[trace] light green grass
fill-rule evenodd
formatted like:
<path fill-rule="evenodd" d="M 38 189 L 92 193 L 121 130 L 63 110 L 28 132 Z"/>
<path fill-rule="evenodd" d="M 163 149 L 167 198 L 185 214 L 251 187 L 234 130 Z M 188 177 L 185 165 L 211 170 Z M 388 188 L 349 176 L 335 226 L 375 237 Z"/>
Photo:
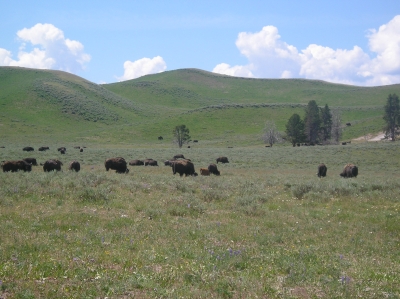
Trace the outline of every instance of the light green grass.
<path fill-rule="evenodd" d="M 348 140 L 359 137 L 366 133 L 377 133 L 383 129 L 383 106 L 389 93 L 400 93 L 399 85 L 376 87 L 359 87 L 336 84 L 319 81 L 294 79 L 290 80 L 250 79 L 229 77 L 193 69 L 186 69 L 145 76 L 134 80 L 104 85 L 98 85 L 71 74 L 59 71 L 41 70 L 12 67 L 0 67 L 0 137 L 3 144 L 14 144 L 22 140 L 28 143 L 33 143 L 37 140 L 49 140 L 53 142 L 92 142 L 98 144 L 134 144 L 141 147 L 144 143 L 159 147 L 158 136 L 164 136 L 169 143 L 172 139 L 172 128 L 183 123 L 190 129 L 191 135 L 194 139 L 200 139 L 214 146 L 231 146 L 258 145 L 266 120 L 275 121 L 279 130 L 284 131 L 287 120 L 294 113 L 304 114 L 304 106 L 311 100 L 316 100 L 320 106 L 327 104 L 342 111 L 343 123 L 352 122 L 352 128 L 346 128 L 342 140 Z"/>

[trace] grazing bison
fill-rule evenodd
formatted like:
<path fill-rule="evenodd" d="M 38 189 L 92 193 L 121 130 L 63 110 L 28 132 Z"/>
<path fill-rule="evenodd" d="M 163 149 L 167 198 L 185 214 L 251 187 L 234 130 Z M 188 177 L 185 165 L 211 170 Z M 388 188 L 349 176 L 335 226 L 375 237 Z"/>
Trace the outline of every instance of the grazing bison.
<path fill-rule="evenodd" d="M 217 164 L 220 162 L 226 164 L 224 163 L 229 163 L 228 158 L 223 156 L 222 157 L 218 157 L 216 160 Z"/>
<path fill-rule="evenodd" d="M 34 151 L 34 148 L 32 147 L 25 147 L 24 146 L 23 151 L 29 151 L 27 152 L 31 151 Z"/>
<path fill-rule="evenodd" d="M 174 155 L 172 160 L 182 159 L 186 159 L 185 158 L 183 154 L 176 154 L 178 155 Z"/>
<path fill-rule="evenodd" d="M 220 175 L 220 171 L 217 169 L 217 165 L 212 163 L 212 165 L 211 163 L 208 167 L 209 172 L 215 175 Z"/>
<path fill-rule="evenodd" d="M 158 166 L 158 164 L 156 160 L 150 159 L 145 159 L 144 161 L 144 165 L 147 166 Z"/>
<path fill-rule="evenodd" d="M 72 161 L 69 165 L 68 169 L 71 170 L 75 170 L 77 172 L 81 171 L 80 170 L 80 164 L 79 162 L 74 160 L 75 161 Z"/>
<path fill-rule="evenodd" d="M 127 167 L 127 163 L 124 158 L 120 157 L 115 157 L 117 158 L 110 158 L 105 160 L 105 167 L 107 172 L 110 169 L 116 170 L 116 173 L 128 173 L 129 171 L 129 169 Z"/>
<path fill-rule="evenodd" d="M 19 160 L 15 161 L 6 161 L 2 162 L 1 166 L 3 170 L 3 172 L 9 172 L 7 171 L 16 172 L 22 169 L 25 173 L 26 171 L 30 172 L 32 168 L 32 165 L 23 160 Z"/>
<path fill-rule="evenodd" d="M 200 174 L 204 176 L 209 176 L 210 175 L 210 171 L 206 168 L 200 168 Z"/>
<path fill-rule="evenodd" d="M 61 167 L 63 164 L 60 160 L 56 159 L 50 159 L 52 160 L 47 160 L 43 165 L 43 170 L 46 172 L 55 171 L 53 170 L 60 171 L 61 171 Z"/>
<path fill-rule="evenodd" d="M 83 152 L 83 148 L 80 148 L 80 152 Z"/>
<path fill-rule="evenodd" d="M 353 164 L 349 163 L 350 164 L 346 164 L 342 172 L 341 174 L 340 172 L 340 176 L 345 177 L 343 178 L 348 178 L 357 177 L 358 173 L 358 167 Z"/>
<path fill-rule="evenodd" d="M 43 146 L 38 149 L 40 151 L 44 151 L 49 150 L 49 147 L 47 146 Z"/>
<path fill-rule="evenodd" d="M 198 174 L 195 172 L 194 165 L 191 161 L 185 160 L 178 160 L 171 164 L 172 170 L 173 170 L 173 174 L 179 173 L 182 177 L 184 173 L 186 177 L 187 176 L 190 175 L 195 176 Z"/>
<path fill-rule="evenodd" d="M 34 158 L 24 158 L 23 161 L 24 161 L 31 164 L 32 165 L 37 166 L 38 164 L 37 165 L 37 160 Z"/>
<path fill-rule="evenodd" d="M 319 177 L 325 177 L 327 172 L 327 168 L 325 164 L 323 163 L 322 163 L 318 166 L 318 170 L 317 175 Z"/>
<path fill-rule="evenodd" d="M 163 140 L 163 138 L 164 137 L 160 136 L 159 135 L 158 140 Z"/>
<path fill-rule="evenodd" d="M 136 159 L 137 160 L 133 160 L 129 162 L 129 165 L 134 166 L 139 166 L 144 165 L 144 161 Z"/>
<path fill-rule="evenodd" d="M 62 154 L 65 154 L 65 150 L 60 150 L 61 155 Z"/>
<path fill-rule="evenodd" d="M 194 143 L 198 143 L 198 140 L 193 140 Z"/>
<path fill-rule="evenodd" d="M 351 126 L 351 123 L 349 122 L 345 124 L 347 125 L 345 126 Z"/>
<path fill-rule="evenodd" d="M 74 146 L 75 149 L 80 149 L 80 146 Z"/>
<path fill-rule="evenodd" d="M 66 148 L 64 147 L 60 147 L 57 149 L 59 152 L 64 151 L 65 154 Z"/>

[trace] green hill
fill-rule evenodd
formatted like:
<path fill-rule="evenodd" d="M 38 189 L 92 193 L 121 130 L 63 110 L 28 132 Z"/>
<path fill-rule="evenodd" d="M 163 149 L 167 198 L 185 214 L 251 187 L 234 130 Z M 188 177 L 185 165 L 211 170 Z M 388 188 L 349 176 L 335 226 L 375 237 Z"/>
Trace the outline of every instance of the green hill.
<path fill-rule="evenodd" d="M 162 146 L 170 146 L 172 128 L 179 124 L 185 124 L 189 127 L 192 138 L 202 140 L 201 146 L 221 146 L 238 144 L 247 145 L 262 143 L 259 138 L 266 120 L 274 120 L 282 132 L 288 119 L 295 112 L 303 115 L 304 106 L 311 100 L 315 100 L 320 106 L 327 104 L 332 108 L 341 109 L 343 122 L 352 122 L 352 126 L 346 129 L 343 139 L 358 137 L 368 132 L 378 132 L 382 126 L 383 106 L 389 93 L 400 93 L 400 85 L 394 85 L 378 87 L 361 87 L 329 83 L 321 81 L 298 79 L 251 79 L 226 76 L 195 69 L 185 69 L 165 72 L 136 79 L 112 84 L 98 85 L 77 76 L 65 72 L 14 67 L 0 67 L 0 137 L 3 143 L 14 142 L 51 142 L 128 144 Z M 164 142 L 157 142 L 158 135 L 164 136 Z"/>

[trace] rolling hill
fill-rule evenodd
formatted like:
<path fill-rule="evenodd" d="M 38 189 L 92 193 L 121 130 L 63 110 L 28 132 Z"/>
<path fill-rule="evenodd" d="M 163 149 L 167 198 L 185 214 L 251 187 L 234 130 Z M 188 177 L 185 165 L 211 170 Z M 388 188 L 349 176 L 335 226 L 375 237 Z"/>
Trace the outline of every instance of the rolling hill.
<path fill-rule="evenodd" d="M 77 76 L 60 71 L 31 69 L 16 67 L 0 67 L 0 136 L 2 143 L 19 142 L 42 142 L 52 141 L 74 143 L 91 143 L 163 146 L 170 146 L 172 128 L 179 124 L 185 124 L 189 127 L 192 138 L 204 141 L 199 146 L 253 145 L 261 143 L 260 136 L 266 120 L 274 120 L 282 132 L 288 119 L 294 112 L 303 115 L 304 106 L 311 100 L 315 100 L 321 106 L 326 104 L 341 111 L 343 122 L 351 122 L 353 125 L 345 130 L 343 138 L 347 139 L 361 136 L 367 132 L 376 132 L 381 130 L 383 109 L 388 94 L 395 93 L 400 94 L 400 85 L 395 85 L 376 87 L 362 87 L 328 83 L 322 81 L 298 79 L 253 79 L 224 76 L 196 69 L 184 69 L 149 75 L 136 79 L 112 84 L 98 85 Z M 159 142 L 156 137 L 160 135 L 164 136 L 164 142 Z"/>

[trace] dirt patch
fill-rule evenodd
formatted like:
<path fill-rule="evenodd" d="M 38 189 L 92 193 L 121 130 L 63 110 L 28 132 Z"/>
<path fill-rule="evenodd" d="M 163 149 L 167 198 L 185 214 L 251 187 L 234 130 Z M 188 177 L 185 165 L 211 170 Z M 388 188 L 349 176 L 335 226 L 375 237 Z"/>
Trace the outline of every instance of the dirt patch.
<path fill-rule="evenodd" d="M 355 141 L 364 141 L 362 140 L 371 141 L 379 141 L 384 140 L 385 134 L 382 132 L 381 132 L 377 134 L 368 134 L 365 136 L 363 136 L 353 139 Z"/>

